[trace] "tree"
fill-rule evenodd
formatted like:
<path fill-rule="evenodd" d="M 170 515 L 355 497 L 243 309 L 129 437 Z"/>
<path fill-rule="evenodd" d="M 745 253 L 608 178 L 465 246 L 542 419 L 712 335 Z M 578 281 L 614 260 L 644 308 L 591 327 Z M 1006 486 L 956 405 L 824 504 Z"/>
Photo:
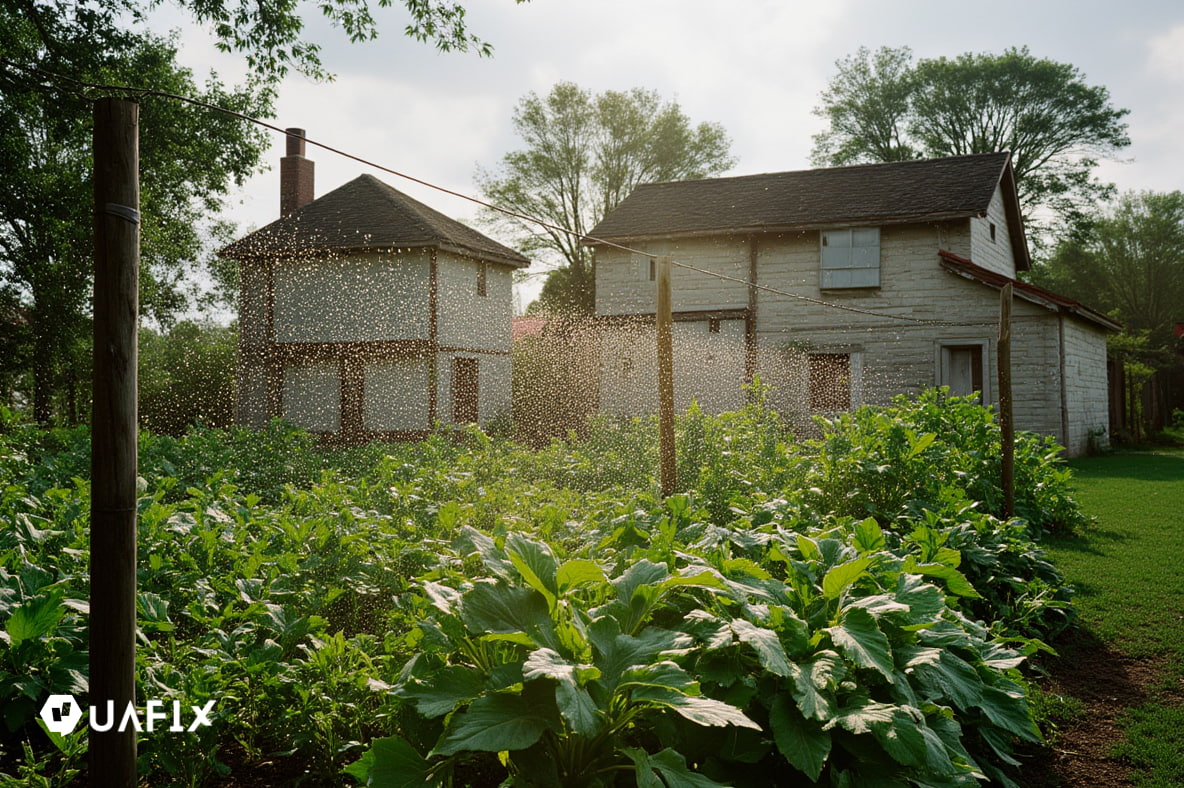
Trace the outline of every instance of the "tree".
<path fill-rule="evenodd" d="M 80 83 L 127 85 L 185 96 L 259 118 L 270 115 L 276 83 L 290 67 L 315 77 L 327 77 L 315 44 L 302 40 L 303 23 L 295 2 L 259 3 L 248 0 L 176 0 L 197 21 L 211 27 L 220 49 L 243 52 L 254 73 L 242 86 L 228 90 L 213 75 L 200 87 L 191 72 L 176 65 L 175 43 L 143 29 L 143 12 L 154 3 L 131 0 L 6 0 L 0 7 L 0 180 L 0 293 L 6 298 L 4 335 L 21 341 L 0 372 L 8 400 L 17 401 L 14 386 L 31 387 L 34 418 L 43 423 L 55 416 L 76 422 L 85 410 L 89 372 L 89 296 L 92 247 L 91 96 Z M 264 132 L 227 115 L 159 96 L 141 95 L 141 301 L 144 314 L 165 329 L 179 312 L 192 305 L 188 274 L 202 265 L 202 250 L 221 230 L 208 218 L 220 210 L 231 186 L 240 184 L 256 168 L 264 148 Z M 476 49 L 486 55 L 491 47 L 466 31 L 464 6 L 437 0 L 400 0 L 412 17 L 405 33 L 444 50 Z M 321 0 L 318 7 L 354 41 L 377 35 L 367 0 Z M 10 359 L 24 358 L 31 367 L 27 376 L 18 373 Z"/>
<path fill-rule="evenodd" d="M 834 165 L 980 153 L 1011 150 L 1020 199 L 1029 222 L 1037 220 L 1042 208 L 1050 210 L 1062 220 L 1074 225 L 1108 188 L 1092 177 L 1099 158 L 1111 156 L 1130 143 L 1123 119 L 1129 111 L 1113 107 L 1106 87 L 1087 85 L 1083 74 L 1073 66 L 1035 57 L 1025 48 L 1007 50 L 1001 55 L 967 53 L 954 58 L 922 59 L 914 65 L 910 49 L 881 48 L 874 54 L 865 48 L 836 63 L 838 71 L 814 112 L 828 121 L 829 127 L 815 137 L 814 161 L 819 164 Z"/>
<path fill-rule="evenodd" d="M 84 20 L 38 20 L 0 6 L 0 46 L 20 66 L 0 73 L 0 177 L 7 187 L 0 191 L 0 285 L 14 290 L 28 320 L 34 418 L 43 423 L 56 416 L 75 422 L 85 410 L 89 372 L 89 302 L 92 249 L 91 106 L 88 96 L 45 84 L 42 73 L 92 83 L 132 82 L 191 96 L 238 111 L 269 111 L 272 92 L 255 80 L 231 92 L 212 78 L 199 88 L 190 72 L 175 65 L 176 48 L 170 40 L 121 28 L 114 17 L 96 14 Z M 144 313 L 162 324 L 187 304 L 181 286 L 185 273 L 196 265 L 202 249 L 203 217 L 219 209 L 232 184 L 241 184 L 256 166 L 263 149 L 264 133 L 227 115 L 164 98 L 141 98 L 141 127 L 152 130 L 140 139 L 142 304 Z"/>
<path fill-rule="evenodd" d="M 1062 240 L 1048 262 L 1032 271 L 1033 281 L 1110 314 L 1124 324 L 1123 334 L 1112 344 L 1111 350 L 1126 362 L 1153 372 L 1169 373 L 1157 377 L 1159 388 L 1145 417 L 1161 422 L 1170 407 L 1162 404 L 1179 402 L 1182 392 L 1170 390 L 1170 381 L 1179 378 L 1184 349 L 1174 333 L 1174 325 L 1184 319 L 1184 193 L 1178 191 L 1167 193 L 1144 192 L 1123 194 L 1114 206 L 1097 214 L 1077 235 Z"/>
<path fill-rule="evenodd" d="M 518 249 L 526 254 L 542 252 L 562 267 L 555 269 L 544 288 L 549 307 L 556 311 L 592 311 L 594 299 L 591 253 L 581 245 L 582 237 L 639 184 L 708 177 L 724 172 L 735 164 L 727 135 L 719 123 L 701 123 L 694 127 L 676 102 L 663 102 L 657 92 L 637 88 L 627 91 L 609 91 L 596 95 L 569 82 L 560 82 L 543 98 L 532 92 L 520 101 L 513 115 L 513 125 L 526 147 L 506 154 L 497 172 L 479 170 L 475 178 L 485 199 L 494 205 L 550 223 L 544 226 L 496 211 L 486 211 L 482 218 L 490 226 L 502 228 L 515 237 Z"/>

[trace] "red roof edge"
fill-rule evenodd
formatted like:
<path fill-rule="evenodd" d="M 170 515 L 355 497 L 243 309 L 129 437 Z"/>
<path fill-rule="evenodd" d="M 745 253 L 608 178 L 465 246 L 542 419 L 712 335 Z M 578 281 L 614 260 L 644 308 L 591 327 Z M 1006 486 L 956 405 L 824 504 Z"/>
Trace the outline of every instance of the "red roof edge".
<path fill-rule="evenodd" d="M 982 267 L 961 256 L 945 250 L 938 251 L 942 263 L 946 268 L 973 280 L 1000 289 L 1010 282 L 1018 294 L 1030 300 L 1071 313 L 1095 323 L 1108 330 L 1117 332 L 1122 330 L 1122 324 L 1091 308 L 1075 300 L 1042 288 Z"/>

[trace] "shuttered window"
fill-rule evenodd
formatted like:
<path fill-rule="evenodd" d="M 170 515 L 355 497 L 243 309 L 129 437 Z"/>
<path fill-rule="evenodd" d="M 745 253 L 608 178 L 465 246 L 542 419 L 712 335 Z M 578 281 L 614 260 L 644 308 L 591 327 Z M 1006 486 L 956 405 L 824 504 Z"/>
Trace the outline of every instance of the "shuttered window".
<path fill-rule="evenodd" d="M 880 287 L 880 228 L 869 228 L 848 228 L 821 231 L 820 276 L 820 287 L 824 289 Z"/>

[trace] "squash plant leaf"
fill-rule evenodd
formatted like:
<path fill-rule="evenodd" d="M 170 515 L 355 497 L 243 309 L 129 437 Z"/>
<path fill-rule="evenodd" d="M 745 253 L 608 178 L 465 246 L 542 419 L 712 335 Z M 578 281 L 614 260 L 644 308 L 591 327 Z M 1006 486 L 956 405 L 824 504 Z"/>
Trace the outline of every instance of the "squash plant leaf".
<path fill-rule="evenodd" d="M 554 729 L 554 722 L 537 700 L 523 695 L 495 694 L 481 697 L 472 702 L 467 709 L 454 715 L 431 754 L 449 756 L 465 750 L 496 752 L 524 749 L 534 744 L 547 729 Z"/>
<path fill-rule="evenodd" d="M 601 728 L 602 713 L 583 684 L 599 676 L 599 670 L 591 666 L 569 664 L 556 652 L 546 647 L 535 651 L 529 656 L 523 666 L 525 680 L 548 678 L 556 681 L 556 701 L 560 714 L 577 734 L 588 737 L 595 736 Z"/>
<path fill-rule="evenodd" d="M 418 788 L 437 784 L 431 776 L 428 761 L 409 744 L 400 737 L 393 736 L 374 740 L 363 756 L 357 761 L 345 767 L 343 771 L 357 779 L 361 784 L 375 788 Z"/>
<path fill-rule="evenodd" d="M 537 644 L 557 648 L 554 626 L 546 599 L 535 590 L 528 588 L 513 588 L 480 580 L 464 593 L 461 602 L 461 613 L 463 621 L 469 631 L 478 634 L 503 634 L 524 633 Z"/>
<path fill-rule="evenodd" d="M 756 652 L 761 664 L 766 670 L 783 677 L 791 677 L 797 672 L 795 667 L 790 663 L 776 632 L 765 628 L 759 627 L 744 619 L 736 619 L 731 622 L 732 630 L 741 641 L 750 644 Z"/>
<path fill-rule="evenodd" d="M 821 724 L 804 718 L 783 693 L 774 698 L 769 715 L 774 740 L 780 752 L 794 767 L 809 777 L 811 781 L 817 781 L 830 754 L 832 744 L 831 735 Z"/>
<path fill-rule="evenodd" d="M 485 687 L 484 677 L 478 669 L 457 665 L 444 666 L 432 675 L 429 682 L 412 678 L 398 688 L 397 695 L 415 702 L 417 711 L 426 718 L 440 717 L 452 711 L 458 705 L 469 701 L 481 694 Z"/>
<path fill-rule="evenodd" d="M 40 637 L 54 629 L 64 616 L 66 609 L 61 602 L 61 593 L 56 591 L 50 594 L 34 597 L 26 601 L 15 609 L 6 624 L 5 629 L 11 640 L 13 647 L 19 646 L 23 641 Z"/>
<path fill-rule="evenodd" d="M 829 633 L 836 646 L 858 666 L 878 670 L 891 684 L 896 682 L 895 668 L 891 654 L 888 639 L 879 628 L 876 619 L 866 609 L 852 606 L 847 608 L 841 613 L 839 623 L 824 630 Z"/>
<path fill-rule="evenodd" d="M 693 771 L 688 767 L 683 756 L 669 747 L 652 755 L 636 748 L 627 748 L 623 751 L 635 764 L 637 788 L 662 788 L 663 784 L 668 788 L 724 788 L 725 784 L 719 783 Z M 661 776 L 661 781 L 656 777 L 655 773 Z"/>
<path fill-rule="evenodd" d="M 529 585 L 544 596 L 553 610 L 558 593 L 557 577 L 558 562 L 548 545 L 528 539 L 516 532 L 506 536 L 505 548 L 510 561 Z"/>
<path fill-rule="evenodd" d="M 947 563 L 920 563 L 912 556 L 908 556 L 901 568 L 902 572 L 922 575 L 939 578 L 944 581 L 949 592 L 956 595 L 969 598 L 982 598 L 962 573 Z"/>
<path fill-rule="evenodd" d="M 854 560 L 846 562 L 832 568 L 825 574 L 822 584 L 823 592 L 826 599 L 831 600 L 837 599 L 847 587 L 866 574 L 873 559 L 869 556 L 864 556 Z"/>
<path fill-rule="evenodd" d="M 861 554 L 878 552 L 884 550 L 886 546 L 886 540 L 882 529 L 874 518 L 870 517 L 855 524 L 853 545 L 858 549 Z"/>
<path fill-rule="evenodd" d="M 729 726 L 745 727 L 760 730 L 760 726 L 744 715 L 742 711 L 726 703 L 708 698 L 684 695 L 678 692 L 661 687 L 640 687 L 632 693 L 633 702 L 644 701 L 671 709 L 683 717 L 697 724 L 710 727 Z"/>

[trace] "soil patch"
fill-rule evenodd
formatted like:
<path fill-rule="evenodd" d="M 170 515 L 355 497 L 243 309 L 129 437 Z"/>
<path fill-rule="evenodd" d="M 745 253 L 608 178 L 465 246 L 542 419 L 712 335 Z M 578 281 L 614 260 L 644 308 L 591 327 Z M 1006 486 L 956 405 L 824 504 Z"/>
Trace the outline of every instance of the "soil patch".
<path fill-rule="evenodd" d="M 1131 658 L 1086 633 L 1077 632 L 1055 643 L 1060 656 L 1043 661 L 1049 676 L 1039 683 L 1045 692 L 1079 699 L 1084 705 L 1084 712 L 1075 719 L 1062 722 L 1049 747 L 1030 751 L 1019 782 L 1028 788 L 1119 788 L 1132 785 L 1130 765 L 1109 755 L 1113 746 L 1124 739 L 1116 721 L 1123 711 L 1148 700 L 1148 691 L 1161 673 L 1153 661 Z"/>

